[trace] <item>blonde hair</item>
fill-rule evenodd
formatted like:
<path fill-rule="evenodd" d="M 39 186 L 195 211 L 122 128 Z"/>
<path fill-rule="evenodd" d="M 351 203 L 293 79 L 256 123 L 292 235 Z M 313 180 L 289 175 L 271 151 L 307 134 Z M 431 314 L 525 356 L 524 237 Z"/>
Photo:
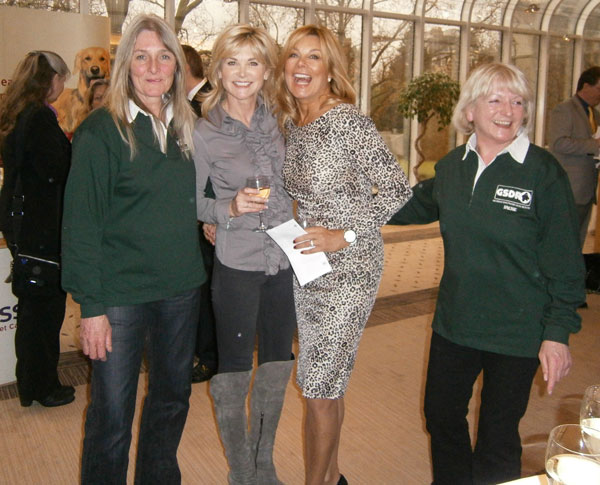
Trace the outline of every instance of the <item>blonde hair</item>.
<path fill-rule="evenodd" d="M 246 24 L 236 24 L 227 27 L 220 33 L 216 40 L 212 50 L 211 62 L 209 66 L 207 77 L 212 88 L 210 92 L 202 98 L 202 116 L 208 120 L 208 113 L 225 99 L 226 93 L 222 81 L 219 76 L 223 61 L 234 54 L 247 45 L 251 50 L 254 57 L 266 66 L 267 72 L 271 73 L 265 81 L 261 91 L 265 105 L 269 108 L 272 103 L 275 92 L 275 83 L 273 73 L 277 60 L 277 49 L 274 42 L 270 36 L 264 29 Z"/>
<path fill-rule="evenodd" d="M 144 31 L 155 32 L 169 51 L 175 56 L 176 66 L 173 82 L 168 92 L 163 95 L 163 104 L 161 112 L 170 104 L 173 109 L 173 127 L 182 145 L 187 146 L 189 151 L 184 152 L 188 155 L 193 151 L 193 143 L 192 139 L 195 117 L 187 99 L 184 80 L 185 68 L 185 57 L 175 34 L 171 27 L 162 19 L 154 15 L 139 15 L 134 19 L 125 32 L 117 49 L 108 95 L 108 101 L 106 105 L 113 117 L 123 140 L 130 146 L 131 160 L 135 157 L 136 149 L 135 139 L 131 124 L 128 119 L 130 100 L 151 115 L 150 111 L 144 104 L 137 95 L 129 73 L 133 57 L 135 43 L 140 33 Z"/>
<path fill-rule="evenodd" d="M 55 75 L 67 78 L 70 74 L 69 68 L 59 55 L 50 51 L 31 51 L 18 64 L 13 74 L 11 83 L 8 87 L 0 106 L 0 147 L 5 137 L 14 129 L 18 115 L 30 104 L 33 103 L 41 106 L 47 101 Z"/>
<path fill-rule="evenodd" d="M 276 81 L 278 88 L 277 98 L 278 118 L 280 128 L 284 131 L 287 120 L 291 120 L 297 124 L 300 119 L 299 105 L 287 86 L 285 80 L 285 64 L 296 44 L 307 36 L 316 36 L 320 42 L 322 58 L 327 68 L 331 79 L 329 83 L 330 91 L 323 105 L 343 103 L 355 104 L 356 98 L 356 93 L 349 79 L 346 66 L 347 62 L 338 39 L 330 30 L 323 26 L 313 25 L 306 25 L 300 27 L 290 34 L 282 50 L 276 72 Z"/>
<path fill-rule="evenodd" d="M 523 106 L 524 114 L 523 125 L 528 131 L 532 125 L 533 101 L 529 84 L 523 72 L 513 65 L 495 62 L 481 65 L 473 70 L 461 90 L 459 99 L 453 113 L 452 122 L 457 130 L 466 134 L 472 134 L 475 129 L 474 123 L 468 120 L 466 113 L 478 99 L 489 95 L 495 87 L 505 88 L 523 98 Z"/>

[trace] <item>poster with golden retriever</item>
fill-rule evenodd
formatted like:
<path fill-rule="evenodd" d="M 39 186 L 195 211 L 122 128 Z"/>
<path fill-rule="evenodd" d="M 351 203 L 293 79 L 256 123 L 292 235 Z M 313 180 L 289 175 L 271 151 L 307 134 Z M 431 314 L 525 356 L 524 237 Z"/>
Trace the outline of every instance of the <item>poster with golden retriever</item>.
<path fill-rule="evenodd" d="M 97 80 L 110 78 L 110 56 L 108 51 L 102 47 L 88 47 L 78 51 L 74 64 L 73 76 L 78 76 L 77 87 L 73 89 L 65 89 L 61 95 L 53 105 L 56 109 L 58 113 L 58 120 L 61 127 L 65 133 L 72 134 L 88 113 L 85 102 L 86 93 L 90 85 Z"/>

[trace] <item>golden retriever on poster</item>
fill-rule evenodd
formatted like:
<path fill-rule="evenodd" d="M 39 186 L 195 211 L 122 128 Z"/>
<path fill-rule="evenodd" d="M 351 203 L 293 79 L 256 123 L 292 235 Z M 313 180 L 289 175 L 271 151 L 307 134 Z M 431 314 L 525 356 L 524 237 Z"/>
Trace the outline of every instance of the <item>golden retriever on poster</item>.
<path fill-rule="evenodd" d="M 109 79 L 110 75 L 110 56 L 108 51 L 102 47 L 87 47 L 78 52 L 75 59 L 73 75 L 78 75 L 78 81 L 77 88 L 73 89 L 65 89 L 58 99 L 53 105 L 56 109 L 58 113 L 58 122 L 65 133 L 71 134 L 83 120 L 87 114 L 85 102 L 85 98 L 88 88 L 95 80 L 104 79 Z"/>

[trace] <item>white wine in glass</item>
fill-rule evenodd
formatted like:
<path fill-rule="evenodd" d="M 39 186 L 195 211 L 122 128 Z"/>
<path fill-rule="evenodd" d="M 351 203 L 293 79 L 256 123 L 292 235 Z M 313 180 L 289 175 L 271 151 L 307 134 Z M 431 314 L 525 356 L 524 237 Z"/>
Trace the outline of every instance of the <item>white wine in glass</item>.
<path fill-rule="evenodd" d="M 581 404 L 580 413 L 580 423 L 584 430 L 589 447 L 596 453 L 600 453 L 600 385 L 591 385 L 586 390 Z"/>
<path fill-rule="evenodd" d="M 267 176 L 258 175 L 258 176 L 250 177 L 246 179 L 246 187 L 257 189 L 260 191 L 257 195 L 267 200 L 270 194 L 271 178 Z M 265 232 L 269 227 L 265 223 L 263 219 L 263 211 L 259 211 L 259 226 L 253 231 L 258 232 Z"/>
<path fill-rule="evenodd" d="M 583 427 L 577 424 L 564 424 L 554 428 L 550 434 L 548 441 L 546 453 L 546 463 L 545 467 L 550 485 L 600 485 L 600 455 L 588 446 L 589 438 Z"/>

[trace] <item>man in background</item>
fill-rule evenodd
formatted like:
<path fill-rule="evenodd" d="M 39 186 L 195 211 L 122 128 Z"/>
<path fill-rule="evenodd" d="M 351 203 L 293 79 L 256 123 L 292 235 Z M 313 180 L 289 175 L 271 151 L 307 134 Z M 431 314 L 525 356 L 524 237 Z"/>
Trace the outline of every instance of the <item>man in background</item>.
<path fill-rule="evenodd" d="M 185 78 L 186 88 L 191 105 L 198 117 L 201 117 L 201 102 L 198 95 L 210 91 L 210 84 L 204 75 L 204 71 L 201 57 L 197 51 L 192 47 L 188 45 L 181 45 L 186 59 Z"/>
<path fill-rule="evenodd" d="M 550 117 L 548 137 L 550 150 L 559 161 L 568 174 L 576 205 L 580 230 L 580 237 L 582 248 L 584 243 L 593 205 L 596 201 L 596 190 L 598 175 L 596 164 L 600 149 L 600 135 L 597 135 L 600 121 L 600 114 L 595 108 L 600 102 L 600 66 L 595 66 L 583 71 L 578 81 L 576 94 L 572 97 L 556 106 L 551 113 Z"/>
<path fill-rule="evenodd" d="M 210 291 L 214 257 L 214 245 L 206 239 L 203 233 L 204 224 L 199 223 L 199 233 L 200 246 L 208 278 L 201 288 L 201 297 L 200 314 L 196 345 L 196 354 L 198 361 L 193 370 L 192 382 L 202 382 L 210 379 L 217 372 L 217 350 L 215 324 Z M 186 90 L 191 105 L 198 117 L 201 117 L 201 102 L 199 98 L 201 94 L 210 90 L 210 85 L 204 75 L 201 57 L 195 49 L 188 45 L 182 45 L 186 60 L 185 73 Z M 205 189 L 205 194 L 209 197 L 215 197 L 209 180 Z"/>

